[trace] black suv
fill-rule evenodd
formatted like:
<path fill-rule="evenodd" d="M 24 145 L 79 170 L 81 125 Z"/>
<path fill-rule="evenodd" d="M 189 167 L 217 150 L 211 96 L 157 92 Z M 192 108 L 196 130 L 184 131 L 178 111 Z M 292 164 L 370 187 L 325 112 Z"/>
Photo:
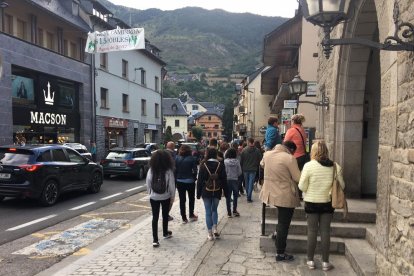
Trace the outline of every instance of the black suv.
<path fill-rule="evenodd" d="M 60 145 L 32 145 L 28 146 L 0 146 L 0 201 L 7 197 L 14 197 L 33 198 L 38 199 L 41 204 L 45 206 L 50 206 L 55 204 L 60 194 L 70 191 L 77 190 L 87 190 L 92 193 L 99 193 L 103 180 L 103 172 L 101 166 L 80 155 L 76 150 Z"/>
<path fill-rule="evenodd" d="M 101 160 L 101 165 L 103 166 L 104 176 L 108 177 L 111 175 L 123 175 L 134 176 L 139 179 L 143 179 L 149 168 L 149 162 L 151 157 L 151 153 L 147 152 L 144 148 L 119 148 L 112 148 L 106 157 L 106 158 Z"/>

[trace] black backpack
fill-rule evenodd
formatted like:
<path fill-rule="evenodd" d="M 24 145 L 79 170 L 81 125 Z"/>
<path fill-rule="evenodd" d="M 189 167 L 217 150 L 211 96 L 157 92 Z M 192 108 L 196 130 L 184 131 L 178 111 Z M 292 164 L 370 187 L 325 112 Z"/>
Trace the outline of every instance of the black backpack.
<path fill-rule="evenodd" d="M 213 192 L 218 191 L 222 189 L 222 184 L 220 179 L 219 178 L 218 171 L 220 167 L 220 163 L 218 163 L 218 165 L 214 173 L 211 173 L 206 164 L 205 162 L 204 164 L 205 168 L 206 168 L 209 175 L 209 177 L 206 182 L 205 185 L 205 187 L 206 191 Z"/>
<path fill-rule="evenodd" d="M 151 188 L 155 193 L 160 194 L 164 194 L 167 190 L 167 185 L 165 177 L 165 173 L 160 173 L 162 174 L 155 177 L 154 175 L 153 178 L 151 182 Z"/>

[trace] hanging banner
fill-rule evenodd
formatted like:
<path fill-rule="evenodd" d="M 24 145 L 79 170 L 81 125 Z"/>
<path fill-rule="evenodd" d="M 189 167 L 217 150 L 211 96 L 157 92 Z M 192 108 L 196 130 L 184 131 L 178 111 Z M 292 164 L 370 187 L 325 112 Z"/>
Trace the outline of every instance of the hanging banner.
<path fill-rule="evenodd" d="M 86 44 L 85 52 L 92 53 L 102 53 L 114 51 L 120 51 L 140 49 L 145 49 L 145 45 L 144 28 L 134 28 L 132 29 L 117 29 L 100 32 L 97 31 L 92 33 L 88 33 L 88 38 Z"/>

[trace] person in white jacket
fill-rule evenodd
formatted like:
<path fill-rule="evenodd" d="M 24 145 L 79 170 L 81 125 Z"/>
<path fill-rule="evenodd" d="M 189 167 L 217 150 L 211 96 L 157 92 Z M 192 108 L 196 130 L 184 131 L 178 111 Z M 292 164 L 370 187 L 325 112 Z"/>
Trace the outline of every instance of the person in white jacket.
<path fill-rule="evenodd" d="M 174 168 L 173 160 L 170 154 L 165 150 L 158 150 L 152 154 L 150 162 L 150 168 L 146 177 L 147 191 L 150 196 L 150 200 L 153 218 L 152 221 L 153 247 L 159 247 L 158 232 L 158 223 L 160 206 L 162 210 L 162 217 L 163 235 L 164 239 L 172 238 L 172 232 L 168 230 L 169 212 L 174 201 L 175 195 L 175 179 L 173 170 Z"/>
<path fill-rule="evenodd" d="M 336 166 L 337 178 L 343 190 L 345 187 L 341 167 L 336 163 L 329 159 L 329 153 L 326 145 L 324 141 L 317 141 L 312 145 L 311 152 L 311 161 L 305 164 L 299 182 L 299 189 L 304 192 L 305 210 L 307 217 L 308 235 L 307 254 L 307 264 L 310 269 L 315 269 L 314 256 L 317 240 L 317 234 L 320 230 L 321 240 L 322 264 L 322 270 L 327 271 L 333 268 L 329 261 L 330 235 L 332 217 L 334 212 L 331 201 L 331 194 L 333 179 L 334 166 Z"/>
<path fill-rule="evenodd" d="M 226 151 L 225 156 L 224 162 L 226 171 L 228 191 L 226 197 L 226 201 L 228 216 L 230 218 L 232 217 L 231 206 L 231 197 L 233 193 L 233 215 L 236 217 L 241 216 L 237 210 L 237 201 L 239 193 L 239 177 L 242 173 L 240 162 L 237 158 L 237 151 L 233 148 L 231 148 Z"/>

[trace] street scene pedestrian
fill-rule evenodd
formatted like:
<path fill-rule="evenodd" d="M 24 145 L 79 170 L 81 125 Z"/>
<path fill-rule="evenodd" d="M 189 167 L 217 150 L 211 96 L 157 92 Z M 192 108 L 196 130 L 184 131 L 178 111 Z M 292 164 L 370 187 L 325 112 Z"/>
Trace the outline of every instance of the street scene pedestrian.
<path fill-rule="evenodd" d="M 218 214 L 217 209 L 223 193 L 227 196 L 227 179 L 225 167 L 217 158 L 217 150 L 212 147 L 207 149 L 205 159 L 201 162 L 197 182 L 197 199 L 203 198 L 205 210 L 206 224 L 208 233 L 207 240 L 212 240 L 215 238 L 219 238 L 220 235 L 217 229 L 218 219 Z"/>
<path fill-rule="evenodd" d="M 288 233 L 295 208 L 300 206 L 300 204 L 297 184 L 300 178 L 300 172 L 296 160 L 293 155 L 296 149 L 296 145 L 291 141 L 286 141 L 282 144 L 277 145 L 274 149 L 265 152 L 265 153 L 260 165 L 264 167 L 264 183 L 261 191 L 259 197 L 263 203 L 277 207 L 278 211 L 278 221 L 276 229 L 277 233 L 275 241 L 276 251 L 276 262 L 292 261 L 295 256 L 285 253 Z"/>
<path fill-rule="evenodd" d="M 246 185 L 247 199 L 248 202 L 252 202 L 252 195 L 254 183 L 256 175 L 260 162 L 262 158 L 262 154 L 259 149 L 255 147 L 254 142 L 255 142 L 253 138 L 248 138 L 248 145 L 243 150 L 241 154 L 240 162 L 244 177 L 245 185 Z"/>
<path fill-rule="evenodd" d="M 226 151 L 224 162 L 226 171 L 227 179 L 227 186 L 228 192 L 226 196 L 226 200 L 227 210 L 228 217 L 232 217 L 233 214 L 236 217 L 241 216 L 237 210 L 237 204 L 239 193 L 239 178 L 242 174 L 241 165 L 240 167 L 240 162 L 237 158 L 237 151 L 233 148 L 231 148 Z M 231 200 L 233 203 L 233 213 L 231 210 Z"/>
<path fill-rule="evenodd" d="M 192 151 L 189 145 L 184 144 L 180 146 L 175 162 L 176 185 L 179 194 L 181 218 L 183 223 L 188 223 L 188 217 L 192 221 L 196 221 L 198 218 L 198 216 L 194 214 L 195 190 L 195 183 L 197 175 L 197 162 L 196 158 L 192 156 Z M 189 215 L 187 218 L 186 209 L 186 200 L 188 194 L 189 210 Z"/>
<path fill-rule="evenodd" d="M 172 231 L 168 231 L 168 215 L 174 201 L 175 195 L 175 182 L 173 168 L 173 161 L 169 153 L 164 150 L 157 150 L 152 156 L 150 162 L 150 168 L 148 172 L 146 180 L 147 188 L 147 192 L 149 193 L 152 212 L 152 225 L 153 247 L 159 247 L 158 230 L 158 225 L 160 206 L 162 210 L 162 227 L 164 240 L 172 237 Z"/>
<path fill-rule="evenodd" d="M 305 211 L 307 215 L 307 264 L 310 269 L 315 269 L 315 265 L 314 258 L 317 241 L 317 234 L 320 233 L 321 237 L 322 270 L 327 271 L 334 267 L 329 261 L 331 223 L 334 211 L 331 200 L 331 193 L 333 180 L 334 166 L 336 166 L 337 178 L 343 190 L 345 185 L 342 174 L 342 168 L 336 163 L 329 159 L 329 151 L 324 141 L 317 141 L 312 145 L 311 152 L 311 161 L 305 164 L 299 182 L 299 189 L 303 191 L 305 204 Z"/>
<path fill-rule="evenodd" d="M 273 149 L 276 145 L 281 143 L 281 139 L 279 130 L 278 125 L 278 119 L 275 117 L 269 117 L 268 122 L 267 128 L 265 134 L 265 140 L 264 147 L 265 151 L 267 151 Z"/>
<path fill-rule="evenodd" d="M 302 171 L 304 164 L 309 161 L 309 156 L 306 151 L 306 141 L 307 137 L 303 125 L 305 118 L 303 114 L 296 114 L 291 117 L 292 126 L 287 130 L 283 141 L 290 141 L 294 142 L 297 148 L 294 154 L 294 156 L 297 160 L 299 168 Z"/>

